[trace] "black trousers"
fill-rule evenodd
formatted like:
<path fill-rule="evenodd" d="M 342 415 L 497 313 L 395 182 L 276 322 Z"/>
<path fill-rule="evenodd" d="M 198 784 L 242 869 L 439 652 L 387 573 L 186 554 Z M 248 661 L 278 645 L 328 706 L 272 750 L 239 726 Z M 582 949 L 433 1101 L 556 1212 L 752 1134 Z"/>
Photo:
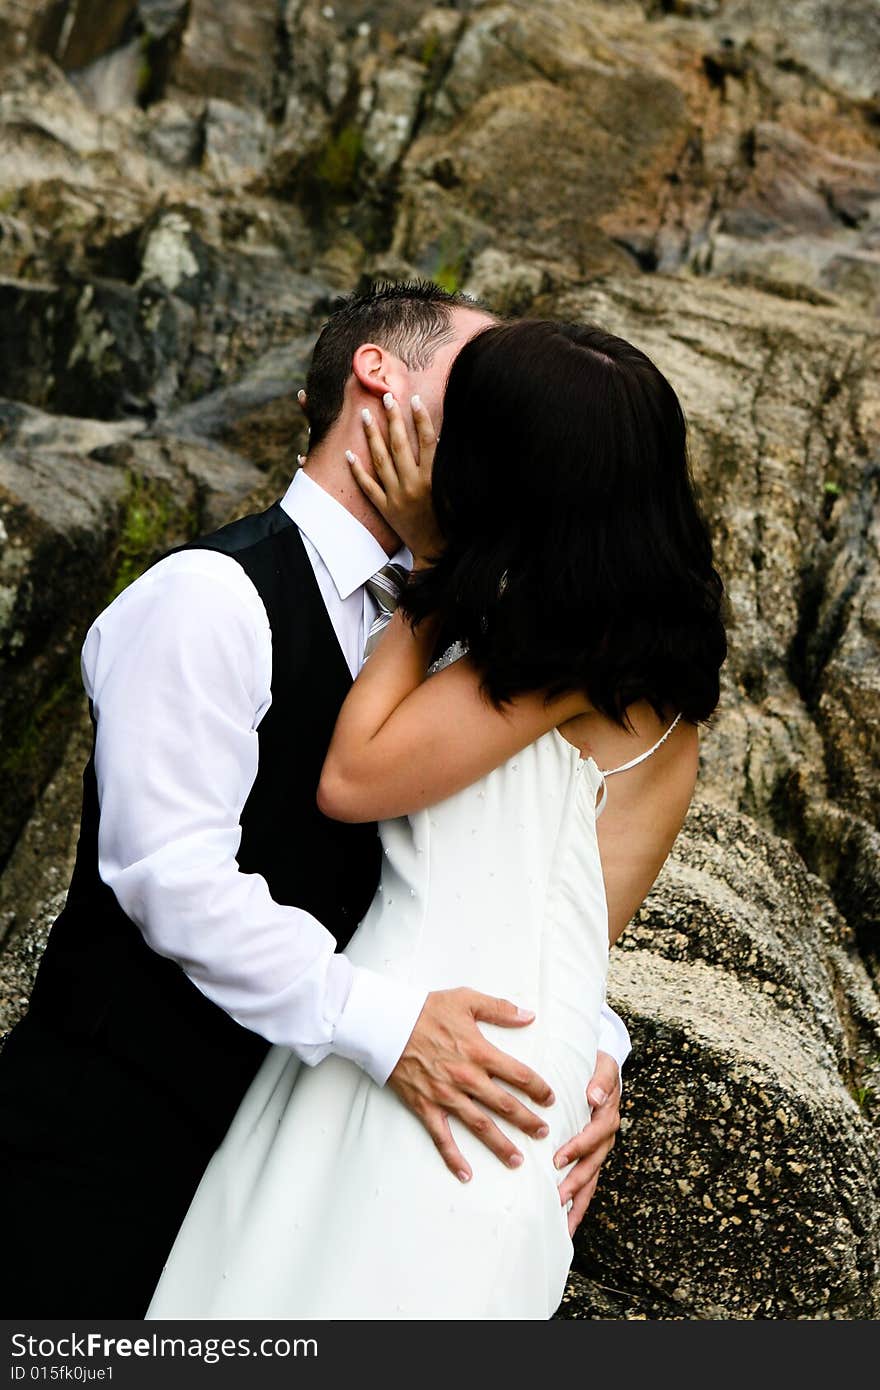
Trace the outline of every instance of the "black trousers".
<path fill-rule="evenodd" d="M 181 1223 L 218 1141 L 174 1095 L 163 1092 L 155 1081 L 109 1051 L 99 1038 L 61 1033 L 32 1011 L 10 1032 L 0 1059 L 0 1317 L 27 1320 L 42 1318 L 143 1318 Z"/>

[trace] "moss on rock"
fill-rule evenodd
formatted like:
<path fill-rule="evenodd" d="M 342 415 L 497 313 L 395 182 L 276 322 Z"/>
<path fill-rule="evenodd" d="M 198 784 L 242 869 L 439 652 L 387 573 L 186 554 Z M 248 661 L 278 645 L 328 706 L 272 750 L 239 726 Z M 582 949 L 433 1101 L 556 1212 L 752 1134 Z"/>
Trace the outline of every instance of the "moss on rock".
<path fill-rule="evenodd" d="M 122 523 L 117 544 L 114 578 L 107 601 L 111 601 L 142 573 L 170 542 L 169 537 L 176 533 L 193 534 L 197 527 L 197 520 L 189 503 L 176 496 L 173 487 L 164 480 L 140 476 L 132 471 L 129 475 L 129 489 L 123 506 Z"/>

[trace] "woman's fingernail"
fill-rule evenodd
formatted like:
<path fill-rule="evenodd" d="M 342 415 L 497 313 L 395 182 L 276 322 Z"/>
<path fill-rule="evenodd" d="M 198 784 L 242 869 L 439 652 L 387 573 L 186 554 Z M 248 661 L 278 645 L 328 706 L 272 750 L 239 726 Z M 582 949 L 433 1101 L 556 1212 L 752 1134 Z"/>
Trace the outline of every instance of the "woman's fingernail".
<path fill-rule="evenodd" d="M 567 1165 L 568 1159 L 566 1155 L 562 1154 L 558 1154 L 554 1159 L 554 1165 L 558 1171 Z"/>
<path fill-rule="evenodd" d="M 511 1168 L 516 1168 L 522 1165 L 523 1161 L 523 1156 L 518 1153 L 514 1153 L 507 1162 Z"/>
<path fill-rule="evenodd" d="M 362 418 L 365 424 L 372 424 L 373 418 L 371 411 L 367 408 L 363 408 L 361 412 Z"/>
<path fill-rule="evenodd" d="M 536 1130 L 536 1137 L 542 1139 L 548 1136 L 550 1131 L 548 1126 L 543 1125 Z"/>
<path fill-rule="evenodd" d="M 383 396 L 383 403 L 386 408 L 389 409 L 395 404 L 395 398 L 391 392 L 386 392 Z"/>
<path fill-rule="evenodd" d="M 350 450 L 345 450 L 345 457 L 349 463 L 353 463 L 357 462 L 357 456 Z"/>
<path fill-rule="evenodd" d="M 416 394 L 411 397 L 411 407 L 415 410 L 421 409 L 421 400 L 420 395 Z"/>
<path fill-rule="evenodd" d="M 518 1007 L 516 1011 L 516 1015 L 518 1019 L 526 1021 L 532 1021 L 535 1017 L 534 1011 L 525 1009 Z"/>
<path fill-rule="evenodd" d="M 470 1182 L 471 1174 L 466 1171 L 462 1169 L 458 1171 L 457 1176 L 462 1183 Z"/>
<path fill-rule="evenodd" d="M 607 1098 L 607 1093 L 600 1087 L 596 1087 L 591 1090 L 590 1099 L 595 1105 L 603 1105 Z"/>

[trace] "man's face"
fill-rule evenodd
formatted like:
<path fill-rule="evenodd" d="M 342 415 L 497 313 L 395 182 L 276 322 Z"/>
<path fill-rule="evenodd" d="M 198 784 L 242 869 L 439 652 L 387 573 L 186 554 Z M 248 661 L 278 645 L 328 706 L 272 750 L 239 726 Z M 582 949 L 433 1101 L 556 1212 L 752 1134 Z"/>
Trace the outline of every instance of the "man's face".
<path fill-rule="evenodd" d="M 457 308 L 452 311 L 453 338 L 438 347 L 429 366 L 421 371 L 410 371 L 408 375 L 411 386 L 410 394 L 419 394 L 429 413 L 435 429 L 439 433 L 442 417 L 443 398 L 449 371 L 456 356 L 466 342 L 478 332 L 500 321 L 480 310 Z"/>

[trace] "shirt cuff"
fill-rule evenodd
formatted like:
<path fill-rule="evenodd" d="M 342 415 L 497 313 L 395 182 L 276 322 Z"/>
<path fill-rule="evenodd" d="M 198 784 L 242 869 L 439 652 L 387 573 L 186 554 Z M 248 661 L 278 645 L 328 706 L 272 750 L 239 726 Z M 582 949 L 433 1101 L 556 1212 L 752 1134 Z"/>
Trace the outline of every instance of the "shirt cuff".
<path fill-rule="evenodd" d="M 337 1020 L 332 1046 L 333 1052 L 357 1063 L 380 1086 L 384 1085 L 399 1060 L 427 998 L 427 991 L 407 985 L 361 967 L 353 967 L 351 988 L 346 1003 Z"/>
<path fill-rule="evenodd" d="M 632 1048 L 631 1040 L 625 1023 L 605 1001 L 602 1006 L 600 1014 L 597 1049 L 611 1055 L 617 1062 L 621 1075 L 621 1090 L 623 1066 Z"/>

